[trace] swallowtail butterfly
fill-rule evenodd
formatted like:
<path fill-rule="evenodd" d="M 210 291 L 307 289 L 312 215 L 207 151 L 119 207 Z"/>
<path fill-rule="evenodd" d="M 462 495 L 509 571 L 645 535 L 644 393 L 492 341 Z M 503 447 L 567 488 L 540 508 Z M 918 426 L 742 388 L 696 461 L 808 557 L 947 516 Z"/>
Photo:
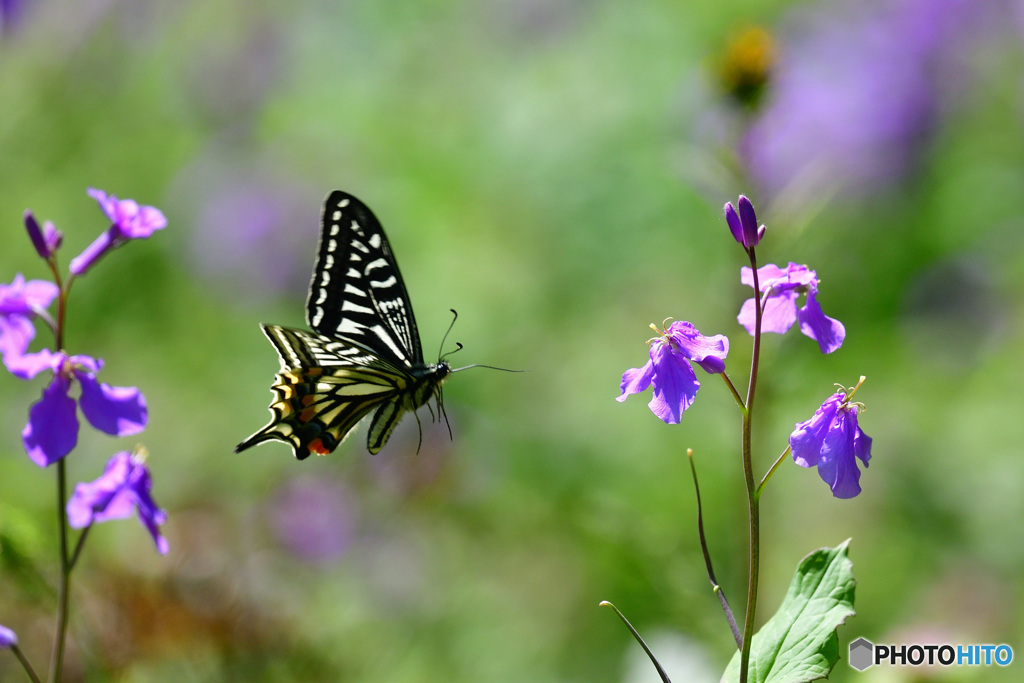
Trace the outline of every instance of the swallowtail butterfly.
<path fill-rule="evenodd" d="M 279 440 L 289 444 L 300 461 L 311 454 L 326 455 L 335 450 L 362 418 L 372 413 L 366 445 L 373 455 L 383 447 L 405 411 L 414 412 L 435 397 L 441 410 L 441 386 L 453 369 L 443 358 L 436 364 L 425 363 L 413 310 L 392 249 L 378 220 L 364 203 L 345 192 L 333 191 L 323 206 L 321 235 L 306 307 L 306 320 L 313 332 L 262 323 L 261 327 L 279 355 L 281 368 L 272 385 L 271 422 L 236 447 L 235 453 L 269 440 Z"/>

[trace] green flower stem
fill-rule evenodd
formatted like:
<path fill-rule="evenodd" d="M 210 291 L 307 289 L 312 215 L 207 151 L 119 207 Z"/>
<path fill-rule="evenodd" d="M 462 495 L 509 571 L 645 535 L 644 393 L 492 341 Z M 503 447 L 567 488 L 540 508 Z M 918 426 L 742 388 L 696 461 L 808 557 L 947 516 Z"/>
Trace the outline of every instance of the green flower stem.
<path fill-rule="evenodd" d="M 12 652 L 21 664 L 29 677 L 34 683 L 41 683 L 39 678 L 28 660 L 22 652 L 18 645 L 12 645 L 11 648 Z"/>
<path fill-rule="evenodd" d="M 759 570 L 759 500 L 753 477 L 751 445 L 751 425 L 759 362 L 763 305 L 761 301 L 755 252 L 753 248 L 748 251 L 753 274 L 753 282 L 755 306 L 755 328 L 750 375 L 742 423 L 742 454 L 744 475 L 748 500 L 749 536 L 749 555 L 748 592 L 741 650 L 740 671 L 740 683 L 746 683 L 748 676 L 749 658 L 753 634 L 757 597 Z"/>
<path fill-rule="evenodd" d="M 61 680 L 69 607 L 69 596 L 71 564 L 68 552 L 68 529 L 65 509 L 67 488 L 66 463 L 64 457 L 57 462 L 57 509 L 59 544 L 59 566 L 58 607 L 56 630 L 52 651 L 51 664 L 48 681 L 52 683 L 56 683 Z M 72 274 L 63 283 L 53 258 L 49 262 L 57 285 L 59 289 L 57 317 L 55 331 L 55 345 L 58 351 L 64 351 L 64 328 L 67 298 L 74 278 Z"/>
<path fill-rule="evenodd" d="M 746 408 L 742 398 L 731 381 L 727 374 L 723 371 L 720 375 L 725 382 L 738 405 L 743 413 L 746 414 Z"/>
<path fill-rule="evenodd" d="M 614 610 L 646 653 L 655 667 L 659 675 L 664 683 L 671 683 L 667 674 L 645 642 L 640 635 L 628 620 L 615 605 L 607 601 L 601 601 L 598 606 L 607 606 Z"/>
<path fill-rule="evenodd" d="M 715 576 L 704 530 L 702 508 L 702 504 L 692 449 L 687 449 L 687 455 L 689 462 L 695 490 L 698 513 L 698 535 L 707 570 L 709 580 L 715 593 L 718 597 L 739 649 L 742 644 L 742 638 L 733 613 L 724 592 Z"/>
<path fill-rule="evenodd" d="M 84 546 L 85 541 L 91 528 L 92 524 L 90 521 L 90 524 L 84 528 L 80 535 L 73 553 L 69 562 L 68 571 L 74 570 L 73 569 L 77 562 Z"/>
<path fill-rule="evenodd" d="M 59 561 L 60 574 L 58 592 L 58 609 L 56 630 L 49 679 L 49 683 L 57 683 L 60 679 L 66 638 L 69 596 L 70 565 L 68 559 L 67 524 L 64 507 L 66 496 L 66 473 L 65 458 L 57 461 L 57 506 L 60 548 Z"/>
<path fill-rule="evenodd" d="M 771 467 L 766 473 L 762 479 L 757 489 L 756 495 L 759 500 L 764 488 L 771 477 L 787 455 L 791 454 L 791 446 L 788 446 L 776 460 Z"/>

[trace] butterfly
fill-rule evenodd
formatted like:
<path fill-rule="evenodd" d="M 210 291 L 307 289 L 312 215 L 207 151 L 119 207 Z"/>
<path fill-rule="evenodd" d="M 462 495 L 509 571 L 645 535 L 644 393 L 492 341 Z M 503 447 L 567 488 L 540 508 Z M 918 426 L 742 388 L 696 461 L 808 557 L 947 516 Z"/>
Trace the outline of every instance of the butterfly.
<path fill-rule="evenodd" d="M 281 368 L 272 385 L 271 422 L 235 447 L 235 453 L 273 439 L 290 445 L 300 461 L 312 454 L 323 455 L 333 452 L 363 418 L 372 413 L 366 447 L 374 455 L 382 449 L 405 412 L 413 412 L 433 398 L 437 401 L 439 412 L 443 412 L 441 387 L 453 370 L 443 358 L 436 364 L 425 363 L 413 310 L 393 251 L 377 218 L 365 204 L 346 192 L 334 191 L 325 199 L 317 257 L 306 305 L 306 319 L 311 331 L 266 324 L 260 326 L 278 353 Z"/>

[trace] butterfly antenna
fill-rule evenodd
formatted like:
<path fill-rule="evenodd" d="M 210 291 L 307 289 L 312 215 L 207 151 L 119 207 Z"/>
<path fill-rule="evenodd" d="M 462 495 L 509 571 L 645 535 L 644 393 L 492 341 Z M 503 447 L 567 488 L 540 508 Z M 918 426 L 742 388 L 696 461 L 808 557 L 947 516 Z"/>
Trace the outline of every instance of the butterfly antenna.
<path fill-rule="evenodd" d="M 444 345 L 448 336 L 452 329 L 458 316 L 458 312 L 454 309 L 450 309 L 450 311 L 453 315 L 453 319 L 450 324 L 448 329 L 443 337 L 439 350 L 438 357 L 442 358 L 443 351 Z M 458 349 L 456 349 L 461 351 L 462 345 L 457 343 Z"/>
<path fill-rule="evenodd" d="M 483 364 L 472 364 L 463 367 L 452 369 L 451 372 L 455 372 L 478 367 L 513 373 L 521 373 L 529 371 L 525 369 L 510 369 L 494 366 Z"/>

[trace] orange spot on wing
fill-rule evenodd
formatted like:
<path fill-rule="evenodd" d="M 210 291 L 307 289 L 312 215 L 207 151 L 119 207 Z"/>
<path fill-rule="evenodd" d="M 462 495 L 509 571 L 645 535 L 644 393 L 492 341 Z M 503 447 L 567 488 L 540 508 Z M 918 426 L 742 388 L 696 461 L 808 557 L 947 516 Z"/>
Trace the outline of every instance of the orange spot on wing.
<path fill-rule="evenodd" d="M 316 438 L 310 442 L 308 447 L 309 451 L 318 455 L 326 455 L 330 453 L 330 452 L 323 444 L 320 438 Z"/>
<path fill-rule="evenodd" d="M 303 422 L 309 422 L 315 418 L 317 413 L 316 409 L 312 407 L 304 409 L 298 416 L 298 419 Z"/>

